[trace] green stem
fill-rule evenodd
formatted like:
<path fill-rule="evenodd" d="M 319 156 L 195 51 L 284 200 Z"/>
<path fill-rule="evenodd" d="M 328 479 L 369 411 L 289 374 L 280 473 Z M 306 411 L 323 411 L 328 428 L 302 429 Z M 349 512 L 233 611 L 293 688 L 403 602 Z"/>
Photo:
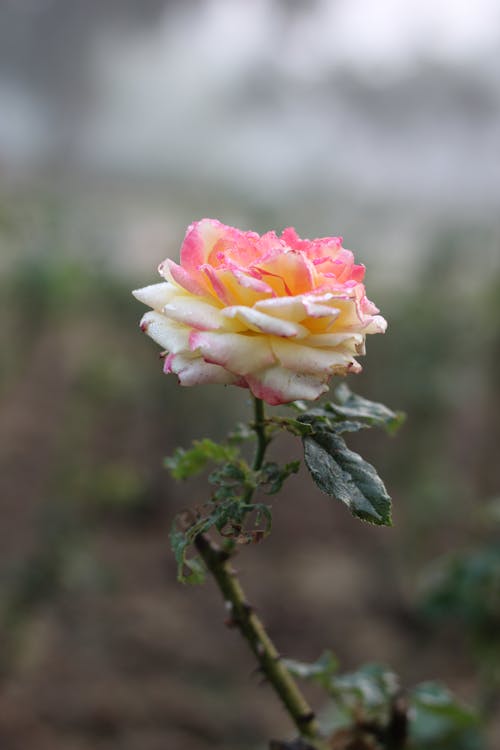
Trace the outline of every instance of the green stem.
<path fill-rule="evenodd" d="M 253 470 L 256 471 L 261 468 L 267 447 L 270 441 L 266 432 L 266 427 L 264 407 L 264 402 L 260 399 L 254 397 L 254 416 L 255 418 L 253 428 L 257 436 L 257 447 L 253 464 Z"/>
<path fill-rule="evenodd" d="M 306 739 L 319 750 L 325 747 L 321 742 L 319 730 L 314 713 L 298 687 L 294 679 L 285 667 L 275 646 L 252 607 L 248 604 L 245 594 L 228 560 L 228 555 L 205 536 L 200 534 L 195 540 L 196 548 L 215 580 L 221 592 L 229 612 L 228 624 L 238 628 L 247 641 L 259 664 L 262 672 L 271 684 L 281 700 L 301 736 Z"/>
<path fill-rule="evenodd" d="M 256 657 L 262 672 L 273 687 L 289 714 L 301 737 L 306 738 L 312 747 L 322 750 L 326 747 L 320 737 L 320 732 L 313 712 L 294 679 L 281 660 L 279 653 L 266 631 L 261 621 L 247 601 L 243 590 L 229 561 L 229 554 L 222 550 L 201 533 L 195 539 L 194 543 L 207 568 L 213 576 L 223 597 L 230 614 L 228 624 L 238 628 Z M 254 419 L 253 428 L 257 437 L 257 444 L 252 468 L 256 472 L 261 468 L 270 439 L 267 434 L 263 401 L 254 397 Z M 249 487 L 245 499 L 246 503 L 251 500 L 254 489 Z"/>

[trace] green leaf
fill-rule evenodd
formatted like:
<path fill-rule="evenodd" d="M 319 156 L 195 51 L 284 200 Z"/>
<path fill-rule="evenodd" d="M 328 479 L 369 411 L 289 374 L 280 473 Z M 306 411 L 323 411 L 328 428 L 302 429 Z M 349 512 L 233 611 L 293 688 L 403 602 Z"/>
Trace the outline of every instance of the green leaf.
<path fill-rule="evenodd" d="M 352 514 L 364 520 L 377 525 L 391 525 L 391 500 L 382 481 L 373 466 L 367 462 L 358 454 L 348 449 L 342 437 L 332 432 L 320 432 L 311 437 L 303 438 L 305 461 L 314 481 L 323 492 L 343 502 L 348 507 Z"/>
<path fill-rule="evenodd" d="M 233 431 L 229 433 L 227 439 L 230 444 L 240 444 L 246 441 L 250 440 L 254 440 L 256 436 L 255 432 L 248 424 L 244 423 L 238 423 Z"/>
<path fill-rule="evenodd" d="M 446 687 L 438 683 L 422 683 L 412 690 L 409 697 L 411 715 L 410 730 L 411 746 L 421 750 L 447 750 L 452 747 L 456 750 L 481 750 L 484 746 L 484 742 L 480 732 L 480 721 L 478 715 L 471 709 L 461 704 Z"/>
<path fill-rule="evenodd" d="M 301 679 L 308 679 L 313 680 L 328 689 L 332 678 L 338 670 L 338 660 L 331 651 L 327 650 L 314 663 L 306 663 L 290 659 L 284 659 L 283 662 L 285 666 L 292 675 Z"/>
<path fill-rule="evenodd" d="M 198 584 L 203 582 L 205 578 L 205 569 L 201 559 L 197 557 L 191 558 L 187 558 L 187 552 L 192 540 L 188 535 L 177 529 L 175 522 L 170 533 L 170 540 L 177 564 L 178 576 L 178 580 L 183 583 Z"/>
<path fill-rule="evenodd" d="M 301 400 L 295 400 L 297 401 L 289 402 L 288 406 L 299 412 L 303 412 L 307 411 L 307 404 L 305 401 Z"/>
<path fill-rule="evenodd" d="M 399 681 L 394 672 L 381 664 L 366 664 L 356 671 L 335 677 L 331 680 L 330 691 L 338 701 L 354 715 L 362 710 L 364 719 L 375 719 L 382 723 L 387 720 L 392 700 L 396 697 L 399 691 Z"/>
<path fill-rule="evenodd" d="M 372 402 L 351 392 L 347 385 L 342 384 L 334 391 L 338 403 L 329 402 L 302 413 L 295 420 L 311 426 L 315 432 L 321 431 L 341 433 L 346 432 L 352 432 L 371 427 L 383 427 L 389 434 L 393 434 L 399 429 L 406 416 L 401 412 L 394 412 L 384 405 L 376 402 Z"/>
<path fill-rule="evenodd" d="M 165 467 L 169 470 L 174 478 L 179 480 L 183 480 L 195 475 L 203 470 L 208 462 L 220 463 L 233 460 L 238 456 L 238 451 L 236 447 L 216 443 L 209 439 L 205 439 L 198 441 L 194 441 L 192 448 L 186 450 L 181 448 L 177 449 L 172 456 L 165 458 L 164 463 Z"/>
<path fill-rule="evenodd" d="M 487 647 L 487 661 L 492 660 L 489 646 L 498 642 L 491 638 L 491 634 L 497 632 L 500 626 L 500 547 L 496 542 L 473 550 L 446 556 L 435 561 L 429 569 L 423 582 L 423 591 L 421 607 L 424 615 L 432 620 L 451 620 L 456 624 L 460 623 L 473 638 L 477 647 Z M 497 664 L 500 655 L 497 649 Z"/>
<path fill-rule="evenodd" d="M 344 716 L 349 717 L 351 721 L 376 721 L 383 726 L 388 720 L 393 700 L 399 694 L 399 682 L 397 676 L 387 667 L 377 664 L 368 664 L 364 665 L 354 672 L 338 675 L 338 661 L 331 652 L 327 651 L 317 661 L 310 664 L 288 660 L 284 661 L 286 667 L 296 677 L 311 680 L 317 682 L 329 693 Z"/>
<path fill-rule="evenodd" d="M 282 467 L 274 462 L 269 462 L 264 465 L 258 474 L 258 484 L 263 485 L 267 494 L 275 494 L 279 492 L 287 478 L 292 474 L 297 473 L 300 467 L 300 461 L 293 461 Z"/>
<path fill-rule="evenodd" d="M 337 416 L 343 419 L 358 420 L 370 426 L 374 426 L 383 427 L 388 433 L 393 434 L 399 429 L 405 419 L 405 414 L 399 411 L 395 412 L 391 410 L 386 406 L 377 402 L 373 402 L 351 392 L 347 385 L 343 383 L 336 388 L 335 395 L 339 403 L 337 404 L 329 402 L 325 406 L 325 410 L 330 411 Z"/>

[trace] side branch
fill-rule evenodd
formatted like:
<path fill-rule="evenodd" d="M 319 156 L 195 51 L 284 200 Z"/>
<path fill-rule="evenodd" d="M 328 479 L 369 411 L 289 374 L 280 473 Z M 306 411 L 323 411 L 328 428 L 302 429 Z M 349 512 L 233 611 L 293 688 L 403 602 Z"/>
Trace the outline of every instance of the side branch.
<path fill-rule="evenodd" d="M 210 572 L 214 577 L 229 609 L 231 624 L 238 628 L 255 655 L 262 671 L 275 690 L 291 717 L 301 736 L 313 742 L 313 746 L 319 750 L 325 746 L 321 743 L 319 729 L 313 711 L 300 691 L 294 679 L 281 661 L 279 653 L 268 635 L 262 623 L 247 601 L 243 590 L 230 564 L 227 554 L 202 534 L 195 538 L 195 546 Z"/>

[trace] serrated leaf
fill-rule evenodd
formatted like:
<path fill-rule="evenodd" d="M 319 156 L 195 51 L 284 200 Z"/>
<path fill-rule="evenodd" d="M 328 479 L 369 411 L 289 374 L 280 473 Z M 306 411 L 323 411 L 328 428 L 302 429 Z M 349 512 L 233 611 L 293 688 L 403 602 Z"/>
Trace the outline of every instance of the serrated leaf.
<path fill-rule="evenodd" d="M 399 681 L 394 672 L 381 664 L 366 664 L 356 671 L 335 677 L 331 682 L 331 691 L 340 702 L 347 708 L 351 710 L 362 709 L 366 717 L 381 719 L 388 710 L 392 700 L 397 694 L 399 690 Z"/>
<path fill-rule="evenodd" d="M 200 558 L 197 557 L 187 558 L 187 552 L 192 540 L 174 525 L 170 533 L 170 540 L 177 564 L 178 580 L 183 583 L 198 584 L 203 582 L 205 578 L 205 568 Z"/>
<path fill-rule="evenodd" d="M 338 675 L 338 662 L 331 652 L 327 651 L 315 662 L 309 664 L 290 660 L 284 660 L 285 666 L 296 677 L 317 682 L 327 691 L 334 700 L 336 705 L 353 720 L 375 720 L 383 725 L 387 721 L 393 700 L 399 694 L 399 681 L 394 672 L 385 666 L 378 664 L 367 664 L 362 666 L 354 672 Z"/>
<path fill-rule="evenodd" d="M 432 619 L 451 619 L 456 622 L 460 621 L 475 639 L 476 645 L 487 646 L 491 645 L 491 633 L 498 629 L 500 618 L 500 547 L 494 543 L 471 551 L 452 555 L 436 560 L 428 571 L 423 587 L 422 609 L 425 615 Z"/>
<path fill-rule="evenodd" d="M 322 491 L 344 503 L 354 515 L 364 520 L 377 525 L 391 525 L 391 500 L 382 481 L 373 466 L 367 462 L 358 454 L 348 449 L 343 438 L 332 432 L 320 432 L 311 437 L 303 438 L 305 461 L 314 481 Z"/>
<path fill-rule="evenodd" d="M 439 683 L 433 682 L 427 682 L 416 686 L 411 693 L 411 700 L 414 705 L 423 708 L 427 711 L 447 717 L 454 725 L 467 726 L 471 726 L 478 723 L 478 716 L 473 710 L 459 702 L 447 687 Z"/>
<path fill-rule="evenodd" d="M 248 424 L 244 423 L 238 423 L 233 431 L 229 433 L 227 439 L 230 444 L 239 444 L 244 442 L 248 440 L 254 440 L 256 436 L 255 432 Z"/>
<path fill-rule="evenodd" d="M 299 419 L 307 429 L 302 436 L 313 434 L 319 432 L 334 432 L 339 435 L 345 432 L 355 432 L 372 427 L 372 425 L 362 422 L 350 420 L 346 418 L 335 415 L 326 409 L 331 405 L 327 403 L 324 408 L 318 408 L 310 410 L 309 412 L 299 417 Z"/>
<path fill-rule="evenodd" d="M 339 403 L 327 403 L 324 408 L 341 418 L 356 421 L 360 420 L 368 425 L 382 427 L 391 434 L 395 433 L 405 420 L 405 416 L 403 412 L 394 412 L 383 404 L 377 402 L 373 402 L 351 392 L 347 385 L 343 383 L 335 391 L 335 395 Z"/>
<path fill-rule="evenodd" d="M 189 449 L 178 448 L 172 456 L 165 458 L 164 463 L 165 467 L 169 470 L 174 478 L 179 480 L 183 480 L 195 475 L 203 470 L 208 462 L 212 462 L 219 463 L 234 460 L 239 453 L 236 447 L 216 443 L 209 439 L 204 439 L 199 441 L 194 441 L 192 447 Z"/>
<path fill-rule="evenodd" d="M 303 412 L 307 411 L 307 404 L 305 401 L 301 400 L 295 400 L 297 401 L 289 402 L 288 406 L 299 412 Z"/>
<path fill-rule="evenodd" d="M 264 486 L 267 494 L 276 494 L 282 488 L 283 484 L 290 475 L 297 472 L 300 467 L 300 461 L 293 461 L 281 466 L 274 462 L 269 462 L 264 465 L 257 476 L 258 483 Z"/>
<path fill-rule="evenodd" d="M 332 678 L 338 670 L 338 661 L 334 654 L 330 651 L 325 651 L 314 663 L 306 663 L 290 659 L 284 659 L 283 662 L 287 669 L 294 676 L 303 679 L 308 679 L 313 680 L 328 688 Z"/>
<path fill-rule="evenodd" d="M 440 750 L 453 747 L 453 750 L 480 750 L 484 749 L 484 743 L 480 730 L 480 720 L 476 712 L 460 703 L 446 687 L 438 683 L 424 683 L 415 687 L 410 694 L 410 708 L 412 719 L 410 723 L 410 730 L 411 746 L 421 750 Z"/>

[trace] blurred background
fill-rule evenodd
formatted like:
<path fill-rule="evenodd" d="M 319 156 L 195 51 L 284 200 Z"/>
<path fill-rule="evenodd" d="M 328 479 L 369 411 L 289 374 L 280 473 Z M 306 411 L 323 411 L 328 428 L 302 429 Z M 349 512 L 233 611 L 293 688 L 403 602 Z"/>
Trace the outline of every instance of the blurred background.
<path fill-rule="evenodd" d="M 167 256 L 176 258 L 187 224 L 206 215 L 257 232 L 294 225 L 301 236 L 344 235 L 344 242 L 368 268 L 367 289 L 391 324 L 385 337 L 370 337 L 364 374 L 348 379 L 351 389 L 408 413 L 407 423 L 395 440 L 367 434 L 351 442 L 379 469 L 394 499 L 394 529 L 369 529 L 313 488 L 303 474 L 275 503 L 275 531 L 258 549 L 243 549 L 237 562 L 244 584 L 284 655 L 311 661 L 330 646 L 346 671 L 370 660 L 392 665 L 405 685 L 439 678 L 484 715 L 491 748 L 499 743 L 500 605 L 499 494 L 500 392 L 500 7 L 495 0 L 396 2 L 392 0 L 120 0 L 4 0 L 0 6 L 0 549 L 0 744 L 3 750 L 198 750 L 260 750 L 269 737 L 290 735 L 288 719 L 259 677 L 238 634 L 223 627 L 224 611 L 212 583 L 195 589 L 178 585 L 167 533 L 174 515 L 207 492 L 202 481 L 181 487 L 168 478 L 161 461 L 176 446 L 206 435 L 219 439 L 251 410 L 245 393 L 214 387 L 183 390 L 162 374 L 156 346 L 137 330 L 142 309 L 129 290 L 158 280 L 155 267 Z M 274 455 L 299 457 L 299 445 L 281 438 Z M 458 750 L 454 742 L 432 748 Z"/>

